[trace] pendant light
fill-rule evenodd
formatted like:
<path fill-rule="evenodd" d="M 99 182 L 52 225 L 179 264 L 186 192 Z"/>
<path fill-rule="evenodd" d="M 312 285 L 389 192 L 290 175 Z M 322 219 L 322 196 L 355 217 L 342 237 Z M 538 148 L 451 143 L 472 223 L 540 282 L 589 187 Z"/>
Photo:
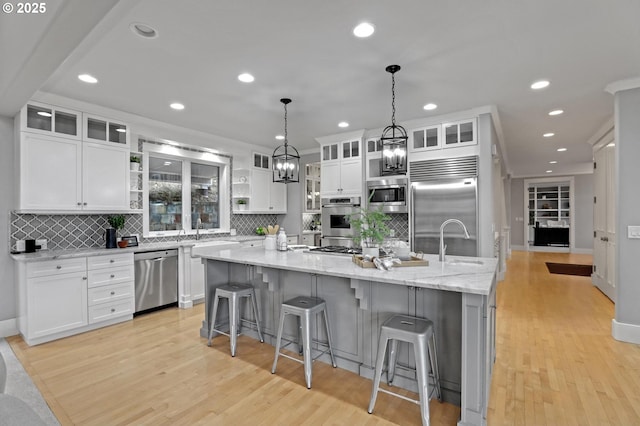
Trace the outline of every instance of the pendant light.
<path fill-rule="evenodd" d="M 392 124 L 384 129 L 381 137 L 382 151 L 381 176 L 390 175 L 406 174 L 407 170 L 407 141 L 408 139 L 406 130 L 401 126 L 395 124 L 395 74 L 402 68 L 398 65 L 391 65 L 386 67 L 386 71 L 392 74 Z"/>
<path fill-rule="evenodd" d="M 287 98 L 283 98 L 279 101 L 284 104 L 284 121 L 285 125 L 284 134 L 284 144 L 276 148 L 272 155 L 272 160 L 273 182 L 288 183 L 295 183 L 299 182 L 299 161 L 300 157 L 298 151 L 292 146 L 288 146 L 287 127 L 287 106 L 292 100 Z"/>

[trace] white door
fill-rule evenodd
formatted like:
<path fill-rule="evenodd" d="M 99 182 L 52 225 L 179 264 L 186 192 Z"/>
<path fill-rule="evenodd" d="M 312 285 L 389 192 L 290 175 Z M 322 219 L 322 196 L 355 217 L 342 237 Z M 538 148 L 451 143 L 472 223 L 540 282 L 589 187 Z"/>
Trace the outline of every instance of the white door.
<path fill-rule="evenodd" d="M 81 210 L 81 159 L 82 155 L 81 142 L 77 140 L 34 134 L 23 132 L 20 149 L 20 209 L 53 210 Z"/>
<path fill-rule="evenodd" d="M 614 178 L 615 168 L 615 146 L 606 145 L 594 154 L 595 163 L 594 176 L 594 193 L 595 197 L 594 208 L 594 270 L 592 281 L 602 292 L 615 302 L 615 201 L 615 182 Z"/>
<path fill-rule="evenodd" d="M 121 148 L 108 146 L 101 144 L 85 142 L 83 148 L 83 209 L 88 210 L 129 210 L 129 152 Z"/>

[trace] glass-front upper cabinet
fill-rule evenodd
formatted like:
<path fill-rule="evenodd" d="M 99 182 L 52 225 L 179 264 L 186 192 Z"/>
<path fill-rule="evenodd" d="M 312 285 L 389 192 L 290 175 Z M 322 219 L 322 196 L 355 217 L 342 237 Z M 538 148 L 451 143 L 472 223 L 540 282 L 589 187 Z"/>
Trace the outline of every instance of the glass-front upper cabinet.
<path fill-rule="evenodd" d="M 320 163 L 311 163 L 306 165 L 305 182 L 305 212 L 320 212 L 321 205 L 320 202 Z"/>
<path fill-rule="evenodd" d="M 84 139 L 88 141 L 114 144 L 118 144 L 124 147 L 129 147 L 129 129 L 127 125 L 120 122 L 114 121 L 109 119 L 91 115 L 84 114 Z"/>
<path fill-rule="evenodd" d="M 414 152 L 418 151 L 439 149 L 441 146 L 440 125 L 436 125 L 419 129 L 413 130 L 410 136 L 409 146 L 409 150 Z"/>
<path fill-rule="evenodd" d="M 149 159 L 148 175 L 149 197 L 149 232 L 180 230 L 183 229 L 182 224 L 182 193 L 183 186 L 182 165 L 182 161 L 174 159 L 169 160 L 165 158 L 150 156 Z"/>
<path fill-rule="evenodd" d="M 476 119 L 470 119 L 468 120 L 463 120 L 456 122 L 444 123 L 443 126 L 444 148 L 476 144 Z"/>
<path fill-rule="evenodd" d="M 21 130 L 31 132 L 61 136 L 74 139 L 80 139 L 80 132 L 81 114 L 80 112 L 40 103 L 33 102 L 26 105 L 21 112 Z"/>
<path fill-rule="evenodd" d="M 213 165 L 191 162 L 191 230 L 220 228 L 219 183 L 219 167 Z"/>

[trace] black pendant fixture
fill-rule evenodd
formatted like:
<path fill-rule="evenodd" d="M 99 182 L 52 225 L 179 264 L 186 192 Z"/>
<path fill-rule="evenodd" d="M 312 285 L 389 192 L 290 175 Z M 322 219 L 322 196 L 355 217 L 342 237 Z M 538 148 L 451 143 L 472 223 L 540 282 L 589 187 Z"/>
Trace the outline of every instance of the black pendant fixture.
<path fill-rule="evenodd" d="M 287 125 L 287 106 L 292 100 L 287 98 L 283 98 L 279 101 L 284 104 L 284 121 L 285 125 L 284 136 L 284 144 L 276 148 L 272 155 L 272 166 L 273 182 L 286 183 L 295 183 L 299 182 L 299 165 L 300 157 L 298 151 L 292 146 L 288 146 Z"/>
<path fill-rule="evenodd" d="M 406 130 L 401 126 L 395 124 L 395 74 L 402 68 L 398 65 L 390 65 L 385 68 L 392 76 L 392 120 L 391 125 L 386 127 L 383 131 L 381 138 L 382 150 L 381 175 L 395 175 L 407 173 L 407 141 L 408 139 Z"/>

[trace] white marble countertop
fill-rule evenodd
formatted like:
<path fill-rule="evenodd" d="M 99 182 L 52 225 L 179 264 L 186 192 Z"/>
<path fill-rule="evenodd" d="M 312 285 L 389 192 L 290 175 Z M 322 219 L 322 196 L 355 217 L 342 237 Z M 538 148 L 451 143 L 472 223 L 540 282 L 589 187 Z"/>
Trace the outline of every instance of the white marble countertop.
<path fill-rule="evenodd" d="M 395 267 L 388 271 L 381 271 L 375 268 L 363 268 L 353 263 L 351 257 L 325 254 L 317 254 L 306 251 L 289 251 L 285 252 L 266 250 L 262 247 L 244 248 L 212 248 L 200 251 L 199 256 L 208 259 L 302 272 L 402 285 L 484 295 L 488 295 L 494 282 L 498 260 L 494 258 L 481 258 L 457 256 L 448 256 L 445 263 L 439 262 L 437 255 L 424 255 L 429 262 L 429 266 Z"/>
<path fill-rule="evenodd" d="M 264 236 L 250 235 L 245 236 L 232 236 L 213 239 L 173 241 L 145 243 L 142 243 L 135 247 L 119 248 L 108 249 L 104 247 L 97 247 L 73 249 L 47 250 L 43 250 L 30 253 L 10 254 L 14 260 L 26 262 L 94 256 L 111 254 L 132 253 L 159 250 L 176 249 L 182 247 L 191 247 L 199 244 L 204 246 L 213 242 L 220 242 L 224 241 L 237 242 L 260 240 L 264 239 Z"/>

